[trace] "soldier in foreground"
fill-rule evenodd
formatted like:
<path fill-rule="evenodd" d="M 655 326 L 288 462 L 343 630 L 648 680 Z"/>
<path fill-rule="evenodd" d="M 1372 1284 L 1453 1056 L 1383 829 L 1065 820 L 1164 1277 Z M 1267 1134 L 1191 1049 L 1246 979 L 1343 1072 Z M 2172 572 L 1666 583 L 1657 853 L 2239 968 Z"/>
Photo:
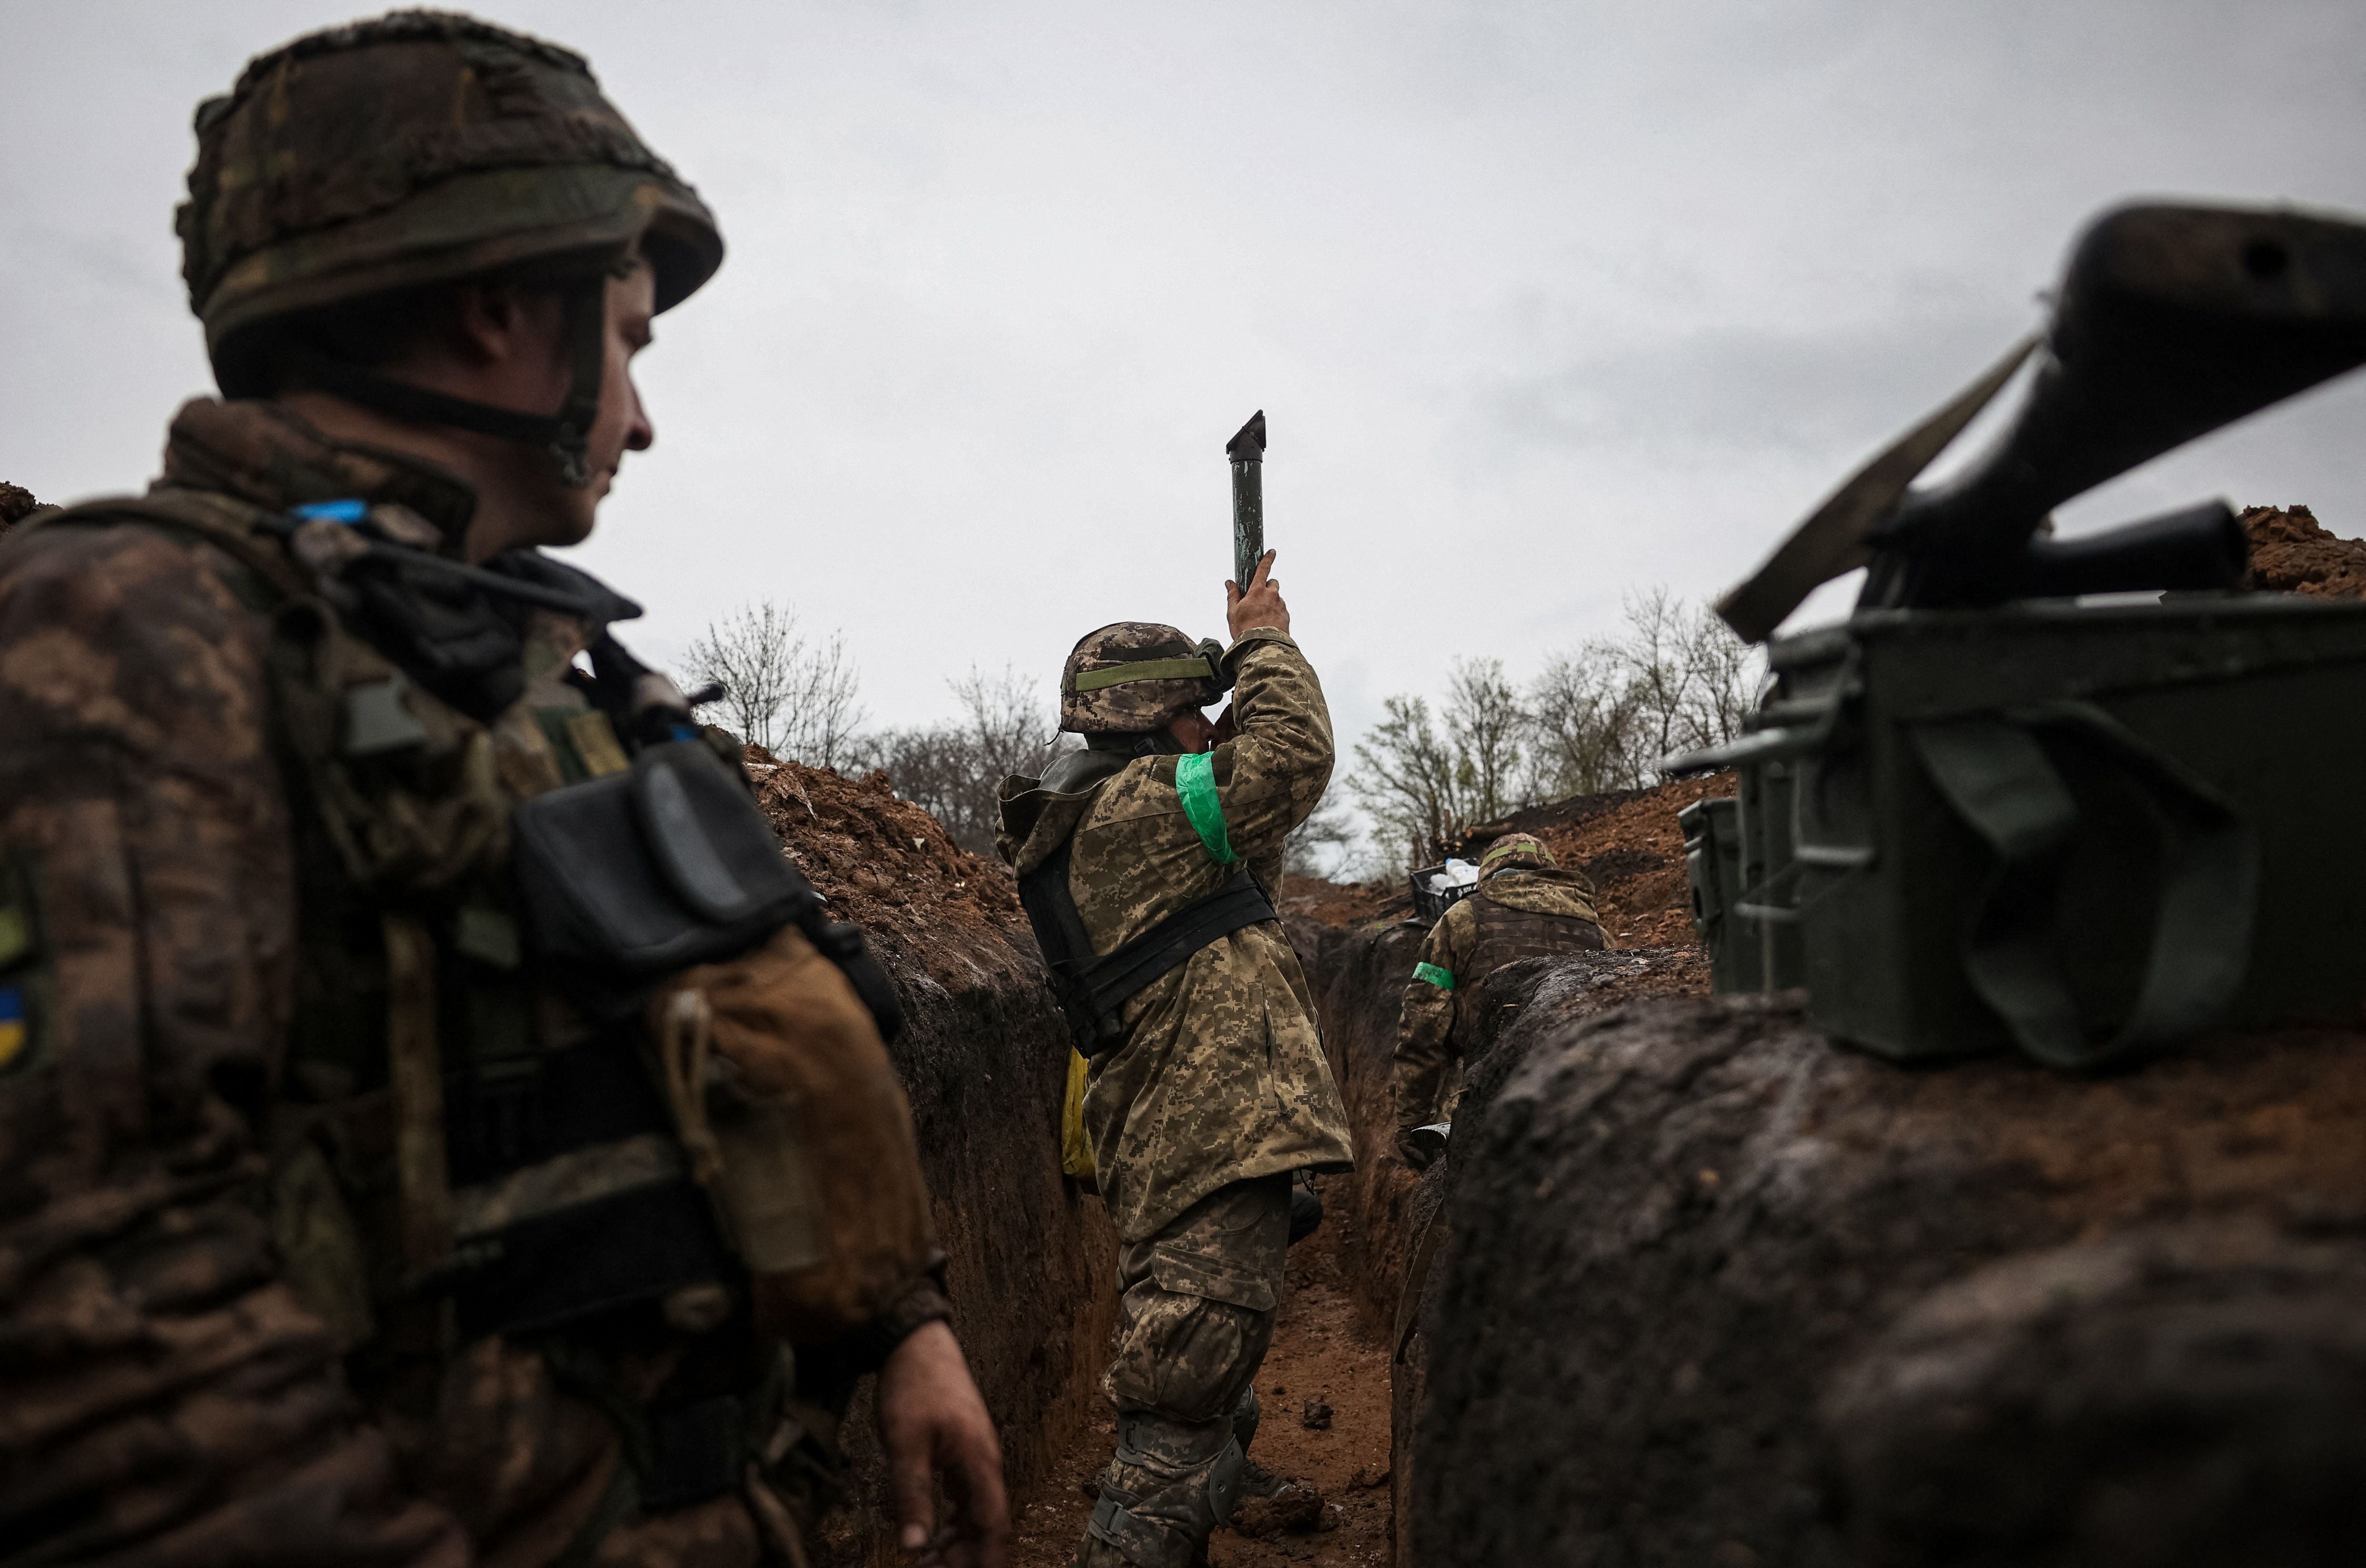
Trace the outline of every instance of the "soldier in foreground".
<path fill-rule="evenodd" d="M 1436 1141 L 1418 1134 L 1450 1113 L 1449 1082 L 1469 1044 L 1474 1020 L 1460 1000 L 1493 970 L 1519 959 L 1600 950 L 1606 945 L 1592 902 L 1593 887 L 1582 873 L 1560 871 L 1546 846 L 1531 834 L 1515 833 L 1494 839 L 1481 855 L 1481 879 L 1474 892 L 1449 907 L 1430 931 L 1404 991 L 1391 1078 L 1399 1154 L 1415 1169 L 1425 1168 L 1438 1152 Z"/>
<path fill-rule="evenodd" d="M 929 1544 L 934 1472 L 961 1511 L 941 1543 L 955 1562 L 998 1563 L 1005 1521 L 997 1439 L 952 1334 L 908 1114 L 881 1041 L 884 977 L 780 859 L 731 761 L 693 725 L 682 695 L 607 635 L 637 607 L 534 547 L 579 542 L 625 457 L 653 439 L 628 368 L 652 321 L 706 281 L 723 250 L 710 213 L 607 103 L 577 56 L 459 17 L 411 11 L 304 38 L 252 63 L 231 96 L 204 105 L 181 228 L 189 288 L 226 400 L 196 400 L 175 419 L 156 487 L 22 524 L 0 549 L 0 1324 L 8 1348 L 0 1409 L 0 1555 L 32 1562 L 748 1565 L 806 1560 L 800 1534 L 828 1491 L 836 1419 L 855 1377 L 872 1370 L 907 1547 Z"/>
<path fill-rule="evenodd" d="M 1087 749 L 1063 755 L 1042 778 L 1005 781 L 997 849 L 1020 874 L 1022 896 L 1092 1069 L 1083 1111 L 1102 1194 L 1121 1242 L 1118 1341 L 1103 1387 L 1119 1413 L 1118 1445 L 1076 1561 L 1086 1568 L 1183 1568 L 1202 1559 L 1208 1536 L 1228 1515 L 1256 1414 L 1251 1382 L 1270 1342 L 1283 1280 L 1292 1172 L 1349 1169 L 1352 1154 L 1344 1110 L 1322 1052 L 1306 981 L 1271 908 L 1286 837 L 1319 803 L 1335 760 L 1330 723 L 1319 682 L 1294 641 L 1268 554 L 1245 592 L 1228 583 L 1229 649 L 1156 624 L 1116 623 L 1080 639 L 1062 673 L 1062 729 L 1085 735 Z M 1233 685 L 1231 711 L 1213 725 L 1200 713 Z"/>

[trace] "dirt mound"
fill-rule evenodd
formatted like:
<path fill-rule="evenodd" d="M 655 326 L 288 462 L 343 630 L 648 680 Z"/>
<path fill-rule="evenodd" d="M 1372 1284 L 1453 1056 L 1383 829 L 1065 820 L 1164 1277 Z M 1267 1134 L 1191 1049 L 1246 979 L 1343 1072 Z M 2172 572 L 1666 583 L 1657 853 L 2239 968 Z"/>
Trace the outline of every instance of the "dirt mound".
<path fill-rule="evenodd" d="M 29 491 L 11 483 L 0 480 L 0 536 L 5 536 L 11 526 L 38 508 L 39 502 Z"/>
<path fill-rule="evenodd" d="M 859 779 L 776 758 L 760 747 L 749 746 L 743 757 L 767 816 L 800 868 L 843 918 L 916 948 L 986 931 L 1010 934 L 1023 929 L 1014 880 L 1005 866 L 961 849 L 935 816 L 896 796 L 885 774 L 877 771 Z"/>
<path fill-rule="evenodd" d="M 2344 598 L 2366 597 L 2366 540 L 2340 538 L 2322 526 L 2306 505 L 2285 507 L 2255 506 L 2245 508 L 2239 518 L 2252 544 L 2247 588 Z"/>
<path fill-rule="evenodd" d="M 1413 1560 L 1427 1563 L 2132 1563 L 2344 1562 L 2366 1512 L 2362 1446 L 2339 1414 L 2366 1391 L 2366 1339 L 2348 1310 L 2366 1264 L 2366 1038 L 2334 1033 L 2223 1038 L 2113 1080 L 2073 1081 L 2010 1057 L 1915 1072 L 1833 1047 L 1787 1006 L 1757 998 L 1666 998 L 1601 1012 L 1569 966 L 1545 966 L 1496 1047 L 1473 1070 L 1448 1164 L 1448 1237 L 1423 1310 L 1426 1393 L 1411 1453 Z"/>
<path fill-rule="evenodd" d="M 1698 799 L 1732 795 L 1735 776 L 1722 773 L 1647 788 L 1578 796 L 1526 809 L 1470 829 L 1448 844 L 1450 854 L 1474 856 L 1492 840 L 1507 832 L 1531 832 L 1546 842 L 1560 864 L 1583 871 L 1594 885 L 1606 934 L 1614 948 L 1658 948 L 1696 942 L 1678 811 Z M 1409 918 L 1411 896 L 1402 881 L 1338 886 L 1318 878 L 1291 877 L 1281 900 L 1282 912 L 1324 926 L 1353 927 Z"/>
<path fill-rule="evenodd" d="M 1411 892 L 1401 883 L 1335 884 L 1318 877 L 1293 874 L 1286 878 L 1278 908 L 1284 916 L 1299 916 L 1323 925 L 1345 927 L 1403 919 L 1411 914 Z"/>

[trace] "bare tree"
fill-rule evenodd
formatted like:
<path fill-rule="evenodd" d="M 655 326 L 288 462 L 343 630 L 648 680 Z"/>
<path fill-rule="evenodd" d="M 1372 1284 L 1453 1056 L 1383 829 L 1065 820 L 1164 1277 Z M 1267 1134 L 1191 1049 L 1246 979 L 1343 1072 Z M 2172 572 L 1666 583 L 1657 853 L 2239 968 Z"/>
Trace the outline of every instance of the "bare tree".
<path fill-rule="evenodd" d="M 1525 792 L 1531 800 L 1549 800 L 1632 787 L 1639 783 L 1637 709 L 1615 662 L 1589 648 L 1577 653 L 1552 655 L 1528 690 L 1528 761 Z"/>
<path fill-rule="evenodd" d="M 851 761 L 856 736 L 867 716 L 859 704 L 859 676 L 845 655 L 842 634 L 834 631 L 825 639 L 808 637 L 799 630 L 794 610 L 766 599 L 710 625 L 691 646 L 684 661 L 685 684 L 693 688 L 717 683 L 725 690 L 716 704 L 727 726 L 745 739 L 778 754 L 815 767 L 837 768 Z"/>
<path fill-rule="evenodd" d="M 1491 821 L 1523 805 L 1518 789 L 1524 739 L 1530 724 L 1517 690 L 1505 678 L 1501 659 L 1457 660 L 1449 678 L 1445 720 L 1453 754 L 1455 792 L 1459 813 L 1470 822 Z"/>
<path fill-rule="evenodd" d="M 1463 819 L 1456 761 L 1450 742 L 1438 735 L 1426 699 L 1399 694 L 1383 700 L 1383 719 L 1354 749 L 1360 765 L 1349 786 L 1375 823 L 1380 841 L 1403 852 L 1406 865 L 1426 857 Z"/>
<path fill-rule="evenodd" d="M 1357 853 L 1358 829 L 1349 807 L 1339 796 L 1327 795 L 1312 815 L 1287 836 L 1283 868 L 1286 875 L 1303 875 L 1331 880 L 1352 879 L 1362 860 Z"/>
<path fill-rule="evenodd" d="M 884 770 L 896 793 L 935 815 L 956 842 L 974 852 L 991 855 L 998 809 L 998 787 L 1012 773 L 1033 772 L 1054 734 L 1054 716 L 1036 685 L 1008 666 L 998 675 L 986 675 L 974 667 L 967 675 L 948 681 L 960 710 L 949 723 L 885 731 L 867 740 L 860 751 L 862 764 Z"/>

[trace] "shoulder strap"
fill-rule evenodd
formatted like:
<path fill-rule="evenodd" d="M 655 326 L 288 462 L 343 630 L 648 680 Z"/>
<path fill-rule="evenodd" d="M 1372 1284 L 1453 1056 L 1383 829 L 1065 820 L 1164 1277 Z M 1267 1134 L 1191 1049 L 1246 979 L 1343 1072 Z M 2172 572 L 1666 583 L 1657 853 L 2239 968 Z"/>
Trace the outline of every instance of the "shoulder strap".
<path fill-rule="evenodd" d="M 252 571 L 262 583 L 282 600 L 316 598 L 317 591 L 307 575 L 273 539 L 256 530 L 257 509 L 230 498 L 190 490 L 170 489 L 145 496 L 107 498 L 31 518 L 14 531 L 11 537 L 20 537 L 63 526 L 142 525 L 208 544 Z"/>
<path fill-rule="evenodd" d="M 1042 950 L 1079 1054 L 1091 1058 L 1121 1044 L 1124 1034 L 1118 1014 L 1125 1002 L 1201 949 L 1234 930 L 1279 918 L 1262 886 L 1245 865 L 1213 894 L 1177 910 L 1110 954 L 1096 956 L 1068 883 L 1073 840 L 1067 840 L 1019 880 L 1021 903 Z"/>

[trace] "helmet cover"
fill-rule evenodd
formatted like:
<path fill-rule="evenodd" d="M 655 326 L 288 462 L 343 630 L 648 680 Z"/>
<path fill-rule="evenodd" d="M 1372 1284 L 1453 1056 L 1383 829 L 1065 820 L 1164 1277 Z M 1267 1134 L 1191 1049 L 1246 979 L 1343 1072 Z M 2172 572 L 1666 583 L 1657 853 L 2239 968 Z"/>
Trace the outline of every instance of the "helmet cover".
<path fill-rule="evenodd" d="M 1220 700 L 1228 683 L 1222 673 L 1222 651 L 1211 639 L 1195 643 L 1177 627 L 1155 623 L 1119 622 L 1099 628 L 1078 640 L 1064 666 L 1060 689 L 1062 730 L 1081 733 L 1144 733 L 1160 729 L 1184 712 L 1194 711 Z"/>
<path fill-rule="evenodd" d="M 198 152 L 176 220 L 191 306 L 202 321 L 219 382 L 229 396 L 259 394 L 268 364 L 255 329 L 292 314 L 528 263 L 581 256 L 586 271 L 614 265 L 638 242 L 655 274 L 657 310 L 666 310 L 702 286 L 721 263 L 723 243 L 710 210 L 603 96 L 584 59 L 564 49 L 455 13 L 405 10 L 309 34 L 250 62 L 229 96 L 206 100 L 196 112 Z"/>

